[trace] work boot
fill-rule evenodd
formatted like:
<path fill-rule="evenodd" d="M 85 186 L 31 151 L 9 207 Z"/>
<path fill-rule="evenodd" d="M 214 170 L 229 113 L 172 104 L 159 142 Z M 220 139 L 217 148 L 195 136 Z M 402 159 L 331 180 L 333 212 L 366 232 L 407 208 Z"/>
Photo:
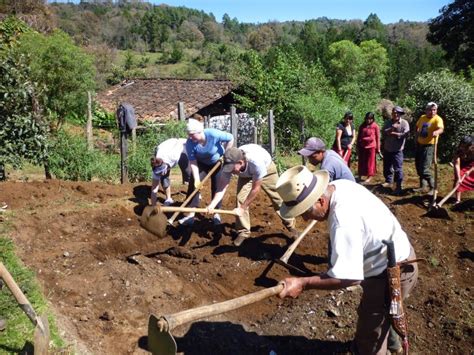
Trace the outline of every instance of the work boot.
<path fill-rule="evenodd" d="M 0 331 L 4 331 L 6 328 L 6 320 L 0 318 Z"/>
<path fill-rule="evenodd" d="M 424 180 L 420 180 L 420 187 L 418 188 L 413 189 L 414 192 L 421 193 L 425 193 L 429 191 L 429 189 L 427 181 L 423 179 Z"/>
<path fill-rule="evenodd" d="M 393 193 L 393 194 L 397 196 L 401 196 L 403 193 L 401 182 L 397 182 L 396 187 Z"/>
<path fill-rule="evenodd" d="M 239 232 L 237 237 L 234 241 L 233 244 L 236 246 L 240 246 L 246 239 L 250 238 L 250 233 L 246 231 L 242 231 L 240 232 Z"/>

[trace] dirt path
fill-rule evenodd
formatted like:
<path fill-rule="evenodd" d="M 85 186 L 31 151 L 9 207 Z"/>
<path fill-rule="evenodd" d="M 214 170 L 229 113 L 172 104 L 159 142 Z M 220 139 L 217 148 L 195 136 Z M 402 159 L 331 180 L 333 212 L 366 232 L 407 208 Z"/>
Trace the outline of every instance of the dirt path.
<path fill-rule="evenodd" d="M 146 354 L 147 319 L 150 313 L 162 315 L 239 296 L 274 284 L 289 272 L 278 264 L 268 269 L 268 257 L 281 257 L 289 244 L 282 225 L 272 210 L 269 201 L 262 194 L 251 212 L 256 237 L 237 248 L 232 245 L 232 217 L 224 216 L 222 226 L 216 228 L 202 216 L 194 230 L 174 229 L 165 239 L 158 239 L 140 227 L 137 219 L 150 188 L 144 185 L 110 185 L 98 183 L 52 181 L 0 183 L 0 202 L 6 202 L 12 212 L 7 217 L 12 223 L 12 235 L 21 259 L 36 272 L 66 337 L 80 353 L 107 354 Z M 410 237 L 419 257 L 427 258 L 428 262 L 421 265 L 421 277 L 416 290 L 408 302 L 412 348 L 413 353 L 468 354 L 473 348 L 473 284 L 472 280 L 473 254 L 472 211 L 450 212 L 453 220 L 447 221 L 422 217 L 426 210 L 420 199 L 411 195 L 396 198 L 380 192 L 381 197 L 397 216 Z M 302 353 L 346 353 L 355 328 L 356 312 L 360 291 L 356 289 L 330 292 L 306 292 L 296 300 L 281 300 L 275 297 L 242 309 L 173 330 L 180 351 L 189 354 L 228 353 L 267 354 L 272 350 L 279 354 Z M 314 231 L 310 232 L 291 259 L 291 264 L 313 272 L 323 271 L 326 267 L 327 230 L 324 223 L 318 223 Z M 223 205 L 229 209 L 233 204 L 232 197 L 227 197 Z M 180 192 L 174 196 L 175 200 L 184 200 L 184 195 Z M 299 220 L 299 228 L 304 229 L 304 221 Z M 127 255 L 141 253 L 128 260 Z M 208 190 L 203 197 L 208 199 Z"/>

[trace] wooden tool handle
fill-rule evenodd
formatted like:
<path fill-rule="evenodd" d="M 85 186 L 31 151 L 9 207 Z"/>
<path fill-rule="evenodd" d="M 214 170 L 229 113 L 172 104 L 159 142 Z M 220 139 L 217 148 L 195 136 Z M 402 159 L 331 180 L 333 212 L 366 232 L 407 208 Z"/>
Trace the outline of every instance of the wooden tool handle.
<path fill-rule="evenodd" d="M 192 199 L 195 195 L 195 194 L 199 192 L 204 184 L 212 175 L 217 169 L 219 169 L 223 161 L 221 158 L 208 173 L 201 182 L 200 187 L 194 190 L 186 199 L 181 205 L 180 207 L 184 208 Z M 169 224 L 173 224 L 174 221 L 177 217 L 181 211 L 176 211 L 168 221 Z"/>
<path fill-rule="evenodd" d="M 161 318 L 166 320 L 168 327 L 168 331 L 180 325 L 197 320 L 237 309 L 242 307 L 262 300 L 279 293 L 284 289 L 284 283 L 279 283 L 278 285 L 273 287 L 264 289 L 259 291 L 223 302 L 191 309 L 170 315 L 162 316 Z"/>
<path fill-rule="evenodd" d="M 317 220 L 312 220 L 311 222 L 305 229 L 298 237 L 290 246 L 283 256 L 279 259 L 282 261 L 287 264 L 289 258 L 305 236 L 314 226 L 317 222 Z"/>
<path fill-rule="evenodd" d="M 181 212 L 188 213 L 193 212 L 204 213 L 208 212 L 206 208 L 183 207 L 169 206 L 163 206 L 159 209 L 163 212 L 175 212 L 179 213 Z M 237 214 L 234 210 L 230 210 L 214 209 L 213 212 L 214 213 L 224 214 L 237 215 Z"/>
<path fill-rule="evenodd" d="M 474 169 L 474 168 L 470 168 L 458 181 L 453 189 L 435 206 L 438 208 L 440 208 L 455 192 L 461 184 L 466 176 L 470 175 L 470 174 Z"/>
<path fill-rule="evenodd" d="M 13 278 L 2 262 L 0 262 L 0 276 L 4 281 L 7 286 L 12 293 L 21 308 L 32 322 L 35 326 L 38 322 L 38 318 L 36 313 L 33 309 L 31 305 L 28 300 L 14 280 Z"/>

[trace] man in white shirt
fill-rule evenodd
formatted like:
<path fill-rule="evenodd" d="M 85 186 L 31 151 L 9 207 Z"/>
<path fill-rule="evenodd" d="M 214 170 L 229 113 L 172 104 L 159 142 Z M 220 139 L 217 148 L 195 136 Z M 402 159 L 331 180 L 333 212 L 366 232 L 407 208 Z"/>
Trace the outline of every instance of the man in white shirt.
<path fill-rule="evenodd" d="M 170 170 L 178 164 L 181 170 L 183 183 L 188 182 L 189 180 L 190 172 L 189 163 L 185 147 L 186 139 L 182 138 L 171 138 L 164 141 L 157 146 L 154 156 L 151 158 L 152 174 L 151 205 L 156 207 L 157 199 L 157 195 L 160 185 L 161 185 L 166 197 L 164 201 L 165 206 L 171 205 L 174 201 L 171 197 L 171 191 L 169 175 L 170 175 Z"/>
<path fill-rule="evenodd" d="M 209 214 L 222 199 L 229 184 L 232 174 L 238 175 L 237 190 L 237 206 L 234 211 L 239 215 L 236 218 L 235 226 L 237 233 L 237 237 L 234 241 L 234 245 L 240 246 L 243 241 L 250 237 L 251 224 L 250 221 L 249 206 L 256 197 L 261 189 L 270 197 L 273 207 L 278 214 L 282 201 L 275 188 L 278 177 L 277 169 L 269 153 L 263 148 L 256 144 L 247 144 L 238 148 L 234 147 L 227 149 L 224 155 L 224 163 L 215 196 L 207 207 Z M 291 234 L 293 238 L 297 232 L 295 228 L 295 218 L 290 218 L 286 219 L 282 217 L 282 222 Z"/>
<path fill-rule="evenodd" d="M 284 201 L 279 213 L 286 218 L 294 218 L 300 215 L 306 220 L 311 219 L 320 221 L 327 220 L 330 233 L 329 254 L 329 270 L 322 275 L 298 278 L 293 277 L 285 279 L 285 287 L 279 297 L 297 297 L 304 289 L 321 289 L 332 290 L 360 284 L 364 291 L 358 311 L 359 316 L 355 338 L 356 354 L 387 354 L 387 340 L 390 326 L 389 311 L 386 298 L 388 284 L 386 272 L 387 264 L 387 247 L 381 241 L 393 240 L 397 262 L 415 259 L 415 254 L 406 234 L 395 217 L 384 203 L 363 186 L 348 180 L 342 179 L 329 183 L 329 174 L 324 169 L 313 174 L 304 166 L 297 166 L 286 171 L 280 178 L 277 184 L 277 190 Z M 417 263 L 401 266 L 401 281 L 403 298 L 406 298 L 415 285 L 418 274 Z"/>

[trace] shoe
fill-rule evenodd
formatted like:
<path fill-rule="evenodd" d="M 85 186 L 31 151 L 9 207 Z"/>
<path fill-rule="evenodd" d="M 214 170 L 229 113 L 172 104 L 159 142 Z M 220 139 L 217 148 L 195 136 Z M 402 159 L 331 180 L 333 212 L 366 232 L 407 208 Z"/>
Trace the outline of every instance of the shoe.
<path fill-rule="evenodd" d="M 403 348 L 401 347 L 397 349 L 387 349 L 387 355 L 391 355 L 396 354 L 396 355 L 401 354 L 403 354 Z"/>
<path fill-rule="evenodd" d="M 250 238 L 250 234 L 246 232 L 240 232 L 237 237 L 233 242 L 234 245 L 236 246 L 240 246 L 246 239 Z"/>
<path fill-rule="evenodd" d="M 178 220 L 178 223 L 181 225 L 186 226 L 190 226 L 194 224 L 194 214 L 190 214 L 190 215 L 184 217 Z"/>
<path fill-rule="evenodd" d="M 363 181 L 364 186 L 365 184 L 369 184 L 372 180 L 372 177 L 368 177 L 365 181 Z"/>
<path fill-rule="evenodd" d="M 166 199 L 163 204 L 165 205 L 163 206 L 169 206 L 173 204 L 174 202 L 175 201 L 171 198 L 167 199 Z"/>
<path fill-rule="evenodd" d="M 431 188 L 433 189 L 429 189 L 426 193 L 427 195 L 432 196 L 434 195 L 435 189 Z"/>
<path fill-rule="evenodd" d="M 6 328 L 6 320 L 2 319 L 0 319 L 0 331 L 4 331 Z"/>
<path fill-rule="evenodd" d="M 221 223 L 221 218 L 219 214 L 217 213 L 215 213 L 212 220 L 214 225 L 220 225 Z"/>
<path fill-rule="evenodd" d="M 386 182 L 382 184 L 382 187 L 385 188 L 391 188 L 393 183 L 389 182 Z"/>

